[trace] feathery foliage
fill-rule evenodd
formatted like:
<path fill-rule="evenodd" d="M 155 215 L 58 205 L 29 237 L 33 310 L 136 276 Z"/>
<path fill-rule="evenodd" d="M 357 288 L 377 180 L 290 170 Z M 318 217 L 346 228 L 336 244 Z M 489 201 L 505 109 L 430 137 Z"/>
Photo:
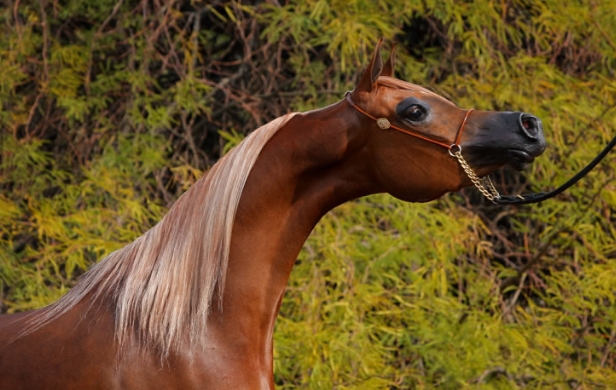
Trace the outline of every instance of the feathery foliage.
<path fill-rule="evenodd" d="M 9 1 L 0 16 L 0 310 L 9 313 L 41 307 L 60 297 L 89 265 L 143 233 L 159 219 L 174 200 L 245 133 L 289 111 L 316 108 L 340 99 L 345 90 L 352 89 L 379 36 L 398 41 L 398 77 L 430 88 L 467 108 L 529 111 L 543 119 L 549 146 L 545 154 L 525 173 L 502 170 L 493 177 L 503 193 L 518 193 L 548 189 L 562 183 L 588 162 L 616 132 L 616 1 L 608 0 L 590 2 L 543 0 L 466 1 L 430 0 L 419 2 L 344 0 L 236 1 L 45 1 Z M 374 196 L 341 206 L 324 218 L 307 241 L 294 269 L 275 332 L 275 376 L 281 389 L 534 388 L 616 388 L 616 264 L 616 215 L 615 159 L 610 157 L 568 193 L 537 206 L 501 207 L 488 204 L 471 188 L 424 205 L 405 204 L 385 195 Z"/>

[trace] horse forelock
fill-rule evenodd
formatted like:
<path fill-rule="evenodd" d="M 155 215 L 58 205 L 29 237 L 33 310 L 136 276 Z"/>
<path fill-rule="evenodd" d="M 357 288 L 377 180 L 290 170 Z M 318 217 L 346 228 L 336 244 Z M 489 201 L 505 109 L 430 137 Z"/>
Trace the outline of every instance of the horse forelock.
<path fill-rule="evenodd" d="M 391 88 L 398 89 L 406 90 L 422 94 L 436 97 L 443 100 L 450 101 L 449 99 L 421 86 L 402 80 L 392 77 L 382 76 L 377 79 L 377 84 L 380 85 Z"/>
<path fill-rule="evenodd" d="M 181 345 L 193 349 L 199 347 L 205 334 L 208 315 L 215 306 L 214 297 L 219 296 L 221 306 L 231 242 L 233 223 L 243 189 L 250 172 L 266 142 L 296 114 L 292 113 L 276 119 L 256 130 L 217 163 L 211 170 L 180 197 L 161 221 L 151 229 L 128 245 L 112 253 L 85 273 L 74 288 L 58 301 L 34 316 L 20 337 L 41 327 L 73 308 L 87 297 L 93 300 L 107 300 L 115 306 L 116 337 L 121 347 L 136 341 L 140 347 L 157 349 L 164 357 Z"/>

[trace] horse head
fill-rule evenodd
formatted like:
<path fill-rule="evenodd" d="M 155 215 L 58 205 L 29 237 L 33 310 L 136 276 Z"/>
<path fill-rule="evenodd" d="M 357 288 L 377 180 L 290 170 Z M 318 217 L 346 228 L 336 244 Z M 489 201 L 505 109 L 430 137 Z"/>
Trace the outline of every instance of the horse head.
<path fill-rule="evenodd" d="M 428 201 L 471 184 L 473 175 L 483 177 L 506 164 L 520 170 L 544 152 L 546 145 L 541 122 L 536 116 L 522 112 L 501 112 L 463 109 L 439 95 L 422 87 L 394 78 L 395 46 L 387 62 L 383 64 L 381 58 L 381 42 L 379 42 L 370 63 L 354 90 L 347 95 L 347 102 L 353 107 L 358 121 L 372 121 L 366 146 L 369 150 L 374 177 L 382 185 L 382 190 L 406 201 Z"/>

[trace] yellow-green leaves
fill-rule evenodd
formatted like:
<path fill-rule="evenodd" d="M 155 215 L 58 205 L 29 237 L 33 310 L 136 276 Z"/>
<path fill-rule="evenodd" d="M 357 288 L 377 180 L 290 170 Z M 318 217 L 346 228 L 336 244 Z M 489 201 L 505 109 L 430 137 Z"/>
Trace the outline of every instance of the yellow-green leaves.
<path fill-rule="evenodd" d="M 518 173 L 506 168 L 493 175 L 500 192 L 513 194 L 555 188 L 584 166 L 616 133 L 616 1 L 498 0 L 459 1 L 449 0 L 401 1 L 336 0 L 143 2 L 93 1 L 50 2 L 25 0 L 0 12 L 0 308 L 11 313 L 44 306 L 60 297 L 91 264 L 145 232 L 208 167 L 253 129 L 289 111 L 314 109 L 337 101 L 354 86 L 378 39 L 397 40 L 397 76 L 432 89 L 468 109 L 526 111 L 542 119 L 549 148 L 526 172 Z M 567 192 L 543 204 L 520 207 L 495 207 L 481 200 L 473 188 L 429 204 L 409 205 L 380 194 L 341 206 L 323 219 L 306 243 L 292 274 L 275 333 L 275 381 L 280 389 L 577 389 L 616 388 L 616 160 L 613 152 L 594 171 Z"/>

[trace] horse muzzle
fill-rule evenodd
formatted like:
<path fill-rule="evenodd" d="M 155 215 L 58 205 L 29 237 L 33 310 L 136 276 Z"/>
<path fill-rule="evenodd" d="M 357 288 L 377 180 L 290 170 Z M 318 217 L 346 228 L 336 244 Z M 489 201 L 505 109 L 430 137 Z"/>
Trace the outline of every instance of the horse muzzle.
<path fill-rule="evenodd" d="M 463 147 L 465 157 L 472 166 L 478 168 L 492 166 L 510 165 L 517 170 L 521 170 L 544 152 L 546 148 L 546 143 L 541 120 L 533 115 L 521 112 L 481 112 L 469 127 L 474 129 L 470 131 L 469 137 L 465 140 Z"/>

